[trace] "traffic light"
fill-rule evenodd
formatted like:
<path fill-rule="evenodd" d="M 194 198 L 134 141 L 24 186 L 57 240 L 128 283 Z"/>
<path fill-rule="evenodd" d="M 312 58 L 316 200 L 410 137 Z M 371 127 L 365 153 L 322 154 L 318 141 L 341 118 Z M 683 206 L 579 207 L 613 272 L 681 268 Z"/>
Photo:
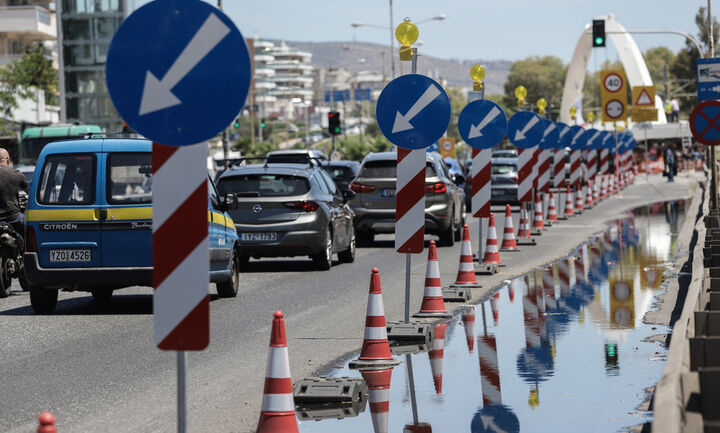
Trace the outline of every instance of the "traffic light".
<path fill-rule="evenodd" d="M 266 126 L 266 122 L 264 118 L 262 118 L 260 122 L 260 126 L 261 128 L 265 128 Z"/>
<path fill-rule="evenodd" d="M 610 341 L 605 344 L 605 364 L 606 372 L 609 373 L 616 372 L 619 368 L 619 357 L 617 343 Z"/>
<path fill-rule="evenodd" d="M 606 45 L 605 20 L 593 20 L 592 27 L 592 47 L 605 47 Z"/>
<path fill-rule="evenodd" d="M 336 111 L 332 111 L 328 113 L 328 132 L 332 135 L 339 135 L 341 132 L 340 113 Z"/>
<path fill-rule="evenodd" d="M 236 118 L 234 124 L 234 128 L 239 128 L 240 126 L 240 119 L 238 118 Z"/>

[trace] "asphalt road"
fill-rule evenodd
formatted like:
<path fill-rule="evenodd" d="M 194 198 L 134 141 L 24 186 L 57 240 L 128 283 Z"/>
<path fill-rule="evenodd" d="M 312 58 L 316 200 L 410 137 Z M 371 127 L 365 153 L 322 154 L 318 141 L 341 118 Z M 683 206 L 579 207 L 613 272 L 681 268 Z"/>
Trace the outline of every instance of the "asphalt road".
<path fill-rule="evenodd" d="M 175 353 L 158 351 L 154 345 L 151 288 L 134 288 L 117 291 L 109 305 L 97 306 L 88 293 L 61 293 L 55 316 L 36 316 L 31 312 L 28 295 L 17 288 L 8 299 L 0 299 L 0 372 L 0 431 L 10 433 L 35 431 L 37 415 L 47 409 L 56 415 L 61 433 L 106 431 L 121 432 L 175 432 Z M 373 266 L 380 269 L 387 320 L 402 320 L 404 309 L 404 256 L 394 252 L 392 236 L 381 236 L 371 247 L 358 249 L 355 264 L 336 264 L 329 272 L 311 271 L 310 260 L 300 259 L 251 261 L 246 272 L 241 275 L 241 291 L 236 299 L 217 299 L 211 285 L 211 343 L 206 351 L 188 354 L 188 432 L 251 432 L 256 427 L 262 394 L 272 312 L 279 309 L 285 312 L 293 381 L 334 366 L 333 361 L 361 348 L 370 271 Z M 495 276 L 479 276 L 483 289 L 473 289 L 473 299 L 480 299 L 501 281 L 563 256 L 595 232 L 603 230 L 604 222 L 631 208 L 651 202 L 689 197 L 700 176 L 694 174 L 678 176 L 672 185 L 659 176 L 639 177 L 634 184 L 593 209 L 549 229 L 537 239 L 538 245 L 502 255 L 506 265 Z M 453 283 L 457 272 L 460 245 L 438 249 L 442 282 Z M 422 297 L 426 255 L 413 256 L 411 312 L 417 311 Z M 477 247 L 477 220 L 469 218 L 474 251 Z M 503 208 L 497 208 L 498 238 L 502 238 Z M 460 304 L 446 304 L 451 311 Z"/>

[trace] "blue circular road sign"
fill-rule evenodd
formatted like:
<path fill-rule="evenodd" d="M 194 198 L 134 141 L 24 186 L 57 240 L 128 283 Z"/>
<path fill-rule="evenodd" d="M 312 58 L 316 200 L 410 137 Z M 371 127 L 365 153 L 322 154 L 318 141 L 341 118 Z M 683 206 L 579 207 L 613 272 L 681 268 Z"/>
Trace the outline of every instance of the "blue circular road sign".
<path fill-rule="evenodd" d="M 139 8 L 125 20 L 114 35 L 107 54 L 106 69 L 107 85 L 110 96 L 119 114 L 135 131 L 154 141 L 168 145 L 189 145 L 202 142 L 215 136 L 226 128 L 243 108 L 248 93 L 251 76 L 251 60 L 244 38 L 232 21 L 218 9 L 201 0 L 155 0 Z"/>
<path fill-rule="evenodd" d="M 601 149 L 611 149 L 614 147 L 615 143 L 615 137 L 614 137 L 612 132 L 608 131 L 606 131 L 602 141 Z"/>
<path fill-rule="evenodd" d="M 520 424 L 518 418 L 508 406 L 500 404 L 495 404 L 484 407 L 476 412 L 471 422 L 470 433 L 518 433 L 520 430 Z"/>
<path fill-rule="evenodd" d="M 509 120 L 507 134 L 511 142 L 517 147 L 525 149 L 533 147 L 539 144 L 543 136 L 545 128 L 541 118 L 535 113 L 528 111 L 522 111 L 513 115 Z"/>
<path fill-rule="evenodd" d="M 543 150 L 552 149 L 556 147 L 559 139 L 559 131 L 557 123 L 552 121 L 548 119 L 543 119 L 544 128 L 545 127 L 542 140 L 539 144 L 539 148 Z"/>
<path fill-rule="evenodd" d="M 378 125 L 381 131 L 388 140 L 397 146 L 408 149 L 417 149 L 426 148 L 443 136 L 450 122 L 451 114 L 451 105 L 447 95 L 440 84 L 426 76 L 418 74 L 408 74 L 396 78 L 386 85 L 378 99 L 376 107 L 376 114 Z"/>
<path fill-rule="evenodd" d="M 479 149 L 488 149 L 500 143 L 504 137 L 507 129 L 507 119 L 505 113 L 499 105 L 489 100 L 481 99 L 470 102 L 466 105 L 461 112 L 458 118 L 458 126 L 459 132 L 464 141 L 471 147 Z"/>
<path fill-rule="evenodd" d="M 595 129 L 589 129 L 584 133 L 585 139 L 585 148 L 591 150 L 599 148 L 602 138 L 602 131 Z"/>
<path fill-rule="evenodd" d="M 558 130 L 558 139 L 556 144 L 555 149 L 562 149 L 569 146 L 569 139 L 570 126 L 564 123 L 560 122 L 555 122 L 557 126 Z"/>
<path fill-rule="evenodd" d="M 571 126 L 568 134 L 569 136 L 569 142 L 568 147 L 573 150 L 580 150 L 584 145 L 584 141 L 582 141 L 582 136 L 585 131 L 582 127 L 575 125 L 577 126 Z"/>

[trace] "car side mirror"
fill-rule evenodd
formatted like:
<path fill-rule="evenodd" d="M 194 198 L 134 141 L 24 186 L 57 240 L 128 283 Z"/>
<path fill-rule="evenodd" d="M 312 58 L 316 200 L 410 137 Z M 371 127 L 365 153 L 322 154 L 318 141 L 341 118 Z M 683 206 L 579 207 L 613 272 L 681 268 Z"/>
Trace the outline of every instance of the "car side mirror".
<path fill-rule="evenodd" d="M 344 197 L 345 201 L 349 201 L 353 200 L 356 196 L 357 194 L 353 191 L 349 189 L 345 189 L 342 191 L 343 199 Z"/>
<path fill-rule="evenodd" d="M 457 185 L 461 185 L 465 183 L 466 179 L 463 175 L 459 174 L 456 174 L 454 177 L 453 182 Z"/>
<path fill-rule="evenodd" d="M 224 196 L 224 204 L 225 210 L 234 210 L 238 208 L 238 200 L 237 195 L 232 193 L 229 193 Z"/>

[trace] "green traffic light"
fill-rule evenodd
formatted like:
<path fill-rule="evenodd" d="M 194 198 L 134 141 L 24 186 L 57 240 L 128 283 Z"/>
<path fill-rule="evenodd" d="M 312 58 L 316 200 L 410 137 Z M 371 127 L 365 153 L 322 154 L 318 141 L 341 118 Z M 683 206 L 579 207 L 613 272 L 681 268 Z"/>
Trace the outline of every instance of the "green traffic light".
<path fill-rule="evenodd" d="M 595 44 L 598 45 L 602 45 L 603 43 L 603 38 L 601 37 L 596 37 L 595 40 Z"/>
<path fill-rule="evenodd" d="M 615 356 L 616 352 L 616 345 L 613 343 L 609 343 L 608 342 L 607 347 L 608 356 L 613 357 Z"/>

